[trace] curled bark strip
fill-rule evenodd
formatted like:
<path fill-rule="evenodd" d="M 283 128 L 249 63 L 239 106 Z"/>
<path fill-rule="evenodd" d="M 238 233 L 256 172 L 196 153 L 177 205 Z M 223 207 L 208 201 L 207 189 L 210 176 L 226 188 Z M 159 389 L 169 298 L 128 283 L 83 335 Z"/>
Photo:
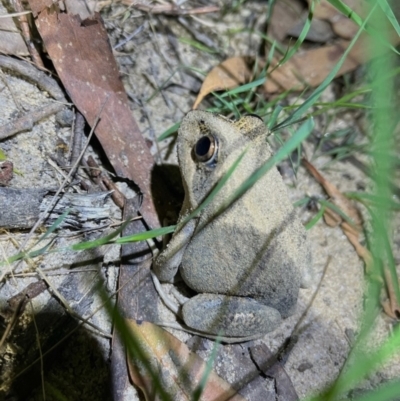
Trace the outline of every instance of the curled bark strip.
<path fill-rule="evenodd" d="M 383 270 L 388 296 L 388 300 L 382 303 L 382 306 L 386 314 L 392 318 L 400 321 L 400 306 L 397 300 L 396 292 L 395 290 L 395 286 L 392 280 L 392 276 L 387 266 L 384 266 Z"/>
<path fill-rule="evenodd" d="M 16 72 L 21 75 L 27 80 L 34 83 L 41 89 L 48 92 L 50 96 L 57 100 L 61 102 L 66 102 L 66 100 L 63 92 L 55 80 L 29 63 L 19 60 L 13 58 L 0 55 L 0 67 L 8 70 Z"/>
<path fill-rule="evenodd" d="M 37 110 L 30 112 L 22 117 L 12 121 L 0 127 L 0 140 L 7 138 L 13 135 L 22 131 L 26 131 L 31 130 L 36 123 L 44 118 L 48 117 L 62 110 L 66 105 L 62 103 L 51 103 L 49 105 Z"/>
<path fill-rule="evenodd" d="M 302 163 L 313 176 L 322 186 L 330 197 L 333 203 L 337 206 L 352 219 L 356 226 L 350 224 L 335 213 L 329 216 L 330 221 L 335 219 L 342 229 L 349 241 L 353 246 L 360 258 L 362 258 L 365 264 L 365 270 L 366 274 L 371 275 L 372 271 L 373 258 L 369 250 L 360 243 L 360 235 L 362 224 L 362 218 L 355 206 L 331 183 L 323 177 L 315 167 L 303 158 Z M 400 319 L 400 306 L 397 299 L 396 292 L 396 285 L 393 281 L 393 278 L 388 268 L 384 263 L 383 272 L 383 276 L 388 296 L 388 300 L 382 303 L 382 307 L 387 315 L 394 319 Z"/>
<path fill-rule="evenodd" d="M 9 306 L 12 311 L 16 311 L 20 306 L 20 312 L 23 312 L 28 301 L 28 300 L 32 299 L 36 297 L 42 293 L 47 289 L 47 285 L 43 280 L 39 280 L 30 284 L 26 287 L 19 293 L 12 297 L 7 302 Z"/>

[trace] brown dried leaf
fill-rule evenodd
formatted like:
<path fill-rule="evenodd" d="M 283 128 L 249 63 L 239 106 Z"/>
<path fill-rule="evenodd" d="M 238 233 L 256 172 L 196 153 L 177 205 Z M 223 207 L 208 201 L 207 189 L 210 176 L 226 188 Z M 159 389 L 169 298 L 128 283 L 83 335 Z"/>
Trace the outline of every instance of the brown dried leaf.
<path fill-rule="evenodd" d="M 321 19 L 325 19 L 331 23 L 333 31 L 340 37 L 347 40 L 351 40 L 359 29 L 357 25 L 350 19 L 341 13 L 331 4 L 325 0 L 320 1 L 322 2 L 317 2 L 314 9 L 314 17 Z M 359 0 L 347 0 L 343 2 L 346 4 L 359 15 L 364 16 L 365 7 L 363 5 Z M 312 0 L 308 0 L 309 6 L 311 6 Z"/>
<path fill-rule="evenodd" d="M 192 400 L 193 393 L 199 385 L 206 370 L 206 363 L 198 356 L 189 350 L 186 345 L 163 329 L 149 322 L 138 322 L 131 320 L 127 321 L 132 333 L 145 355 L 153 371 L 157 373 L 165 391 L 174 400 Z M 243 397 L 237 394 L 233 388 L 215 373 L 211 371 L 204 389 L 200 398 L 203 401 L 245 401 Z M 154 395 L 155 391 L 154 382 L 141 363 L 128 357 L 128 366 L 130 377 L 135 384 L 142 389 L 147 400 L 160 400 L 159 395 Z"/>
<path fill-rule="evenodd" d="M 279 67 L 271 73 L 264 86 L 265 90 L 269 93 L 274 93 L 286 90 L 302 90 L 306 85 L 313 86 L 317 86 L 322 82 L 337 63 L 350 43 L 347 41 L 341 40 L 332 45 L 322 47 L 299 52 L 283 65 Z M 336 75 L 336 77 L 355 69 L 360 63 L 359 59 L 354 57 L 351 53 L 344 62 L 342 66 Z M 359 53 L 360 42 L 359 41 L 353 49 L 357 48 Z M 362 55 L 366 58 L 368 53 L 365 51 Z"/>
<path fill-rule="evenodd" d="M 249 59 L 246 57 L 233 57 L 226 60 L 212 69 L 205 79 L 199 93 L 193 106 L 193 109 L 196 109 L 203 99 L 209 94 L 214 91 L 227 90 L 234 88 L 248 81 L 252 75 L 249 66 Z"/>
<path fill-rule="evenodd" d="M 338 62 L 350 42 L 342 40 L 335 44 L 315 49 L 299 52 L 283 65 L 275 69 L 268 76 L 263 89 L 268 93 L 272 94 L 281 92 L 287 90 L 302 90 L 306 85 L 315 86 L 319 85 Z M 202 100 L 213 91 L 231 89 L 248 81 L 251 76 L 250 67 L 251 57 L 235 57 L 226 60 L 219 65 L 213 68 L 204 81 L 199 94 L 192 108 L 196 109 Z M 353 48 L 354 56 L 349 55 L 336 75 L 339 76 L 347 72 L 354 70 L 360 63 L 359 58 L 363 60 L 367 58 L 367 52 L 363 49 L 361 44 L 357 45 Z M 276 61 L 271 65 L 276 65 Z"/>
<path fill-rule="evenodd" d="M 115 170 L 118 176 L 132 180 L 138 185 L 144 196 L 141 212 L 149 226 L 153 228 L 160 226 L 151 194 L 150 183 L 152 170 L 154 162 L 148 147 L 132 115 L 124 88 L 119 76 L 118 68 L 111 49 L 106 31 L 99 14 L 83 21 L 77 16 L 56 12 L 51 0 L 30 0 L 30 4 L 36 19 L 36 25 L 61 80 L 74 103 L 89 124 L 93 125 L 101 110 L 100 120 L 96 126 L 95 133 Z"/>
<path fill-rule="evenodd" d="M 272 14 L 268 28 L 268 33 L 271 37 L 281 41 L 286 37 L 288 33 L 299 19 L 301 16 L 304 9 L 301 1 L 297 0 L 291 0 L 288 5 L 288 0 L 277 0 L 274 4 Z"/>
<path fill-rule="evenodd" d="M 324 20 L 313 18 L 311 24 L 307 33 L 305 39 L 306 40 L 317 43 L 325 43 L 336 37 L 331 27 L 330 23 Z M 305 12 L 301 18 L 292 27 L 288 32 L 288 35 L 298 38 L 300 36 L 308 17 L 308 12 Z"/>

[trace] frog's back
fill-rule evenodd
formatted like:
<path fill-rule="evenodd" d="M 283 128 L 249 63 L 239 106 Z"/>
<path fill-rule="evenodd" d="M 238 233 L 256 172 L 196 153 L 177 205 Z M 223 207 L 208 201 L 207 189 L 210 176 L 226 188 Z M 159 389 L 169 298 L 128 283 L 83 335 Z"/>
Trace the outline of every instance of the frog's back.
<path fill-rule="evenodd" d="M 307 269 L 310 263 L 310 253 L 305 230 L 289 200 L 286 188 L 278 171 L 274 168 L 265 175 L 243 196 L 215 219 L 201 227 L 201 223 L 185 252 L 180 270 L 183 278 L 189 287 L 200 293 L 207 292 L 234 295 L 253 298 L 280 311 L 283 317 L 290 315 L 297 300 L 301 272 Z M 232 192 L 237 184 L 233 183 L 231 189 L 227 188 L 226 193 Z M 201 220 L 210 221 L 207 213 Z"/>

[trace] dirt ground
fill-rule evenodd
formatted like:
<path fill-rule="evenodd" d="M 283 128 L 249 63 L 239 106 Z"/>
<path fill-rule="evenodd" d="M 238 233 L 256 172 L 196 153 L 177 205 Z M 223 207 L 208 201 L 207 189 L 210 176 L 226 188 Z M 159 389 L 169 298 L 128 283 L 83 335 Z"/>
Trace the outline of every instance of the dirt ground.
<path fill-rule="evenodd" d="M 184 116 L 191 108 L 205 73 L 230 56 L 257 54 L 261 43 L 260 36 L 249 32 L 265 29 L 266 9 L 264 2 L 248 1 L 244 5 L 221 16 L 172 17 L 148 14 L 120 4 L 112 4 L 102 9 L 102 15 L 109 34 L 111 45 L 116 46 L 137 29 L 143 27 L 132 39 L 114 51 L 123 82 L 131 102 L 132 112 L 143 134 L 152 144 L 151 150 L 161 165 L 177 165 L 173 139 L 157 144 L 155 139 Z M 295 331 L 297 338 L 285 364 L 285 368 L 300 398 L 320 391 L 335 380 L 346 360 L 359 328 L 365 282 L 364 266 L 339 226 L 331 229 L 321 219 L 308 233 L 313 255 L 311 288 L 301 290 L 296 314 L 285 320 L 277 330 L 265 336 L 262 340 L 275 353 Z M 60 138 L 68 145 L 71 132 L 71 124 L 62 122 L 60 115 L 52 115 L 34 126 L 32 130 L 20 133 L 0 143 L 0 147 L 13 163 L 16 172 L 9 186 L 17 188 L 58 188 L 62 179 L 60 174 L 49 162 Z M 57 364 L 48 377 L 67 382 L 75 380 L 76 394 L 70 394 L 71 398 L 84 400 L 105 399 L 110 341 L 104 336 L 78 331 L 69 345 L 63 348 L 63 353 L 84 342 L 89 342 L 92 350 L 70 359 L 67 371 Z M 50 101 L 48 94 L 17 75 L 4 70 L 0 76 L 0 126 L 6 123 L 21 109 L 28 111 Z M 304 144 L 304 152 L 325 177 L 343 192 L 371 188 L 371 183 L 359 169 L 349 162 L 336 162 L 325 167 L 330 160 L 329 156 L 314 157 L 315 145 L 309 141 Z M 292 201 L 296 202 L 306 196 L 327 197 L 319 185 L 301 166 L 295 176 L 286 162 L 280 167 Z M 324 116 L 317 117 L 315 131 L 328 133 L 349 127 L 357 132 L 357 141 L 362 144 L 366 139 L 361 127 L 369 121 L 358 112 L 343 110 L 332 115 L 329 119 Z M 40 256 L 40 265 L 49 275 L 55 288 L 61 286 L 67 276 L 69 266 L 83 260 L 84 256 L 69 252 Z M 25 275 L 17 274 L 0 284 L 0 310 L 7 309 L 7 300 L 38 279 L 32 272 L 32 262 L 24 262 L 16 271 L 25 270 Z M 119 261 L 119 247 L 109 245 L 102 261 L 98 262 L 93 273 L 103 278 L 109 291 L 115 290 Z M 363 382 L 353 393 L 375 387 L 393 378 L 400 377 L 400 356 Z M 91 287 L 92 276 L 85 278 L 85 272 L 77 273 L 82 299 L 67 299 L 78 310 L 87 293 L 92 293 L 91 303 L 85 311 L 86 316 L 99 307 L 101 300 Z M 391 334 L 395 322 L 382 312 L 374 323 L 370 345 L 375 347 Z M 13 366 L 18 360 L 18 351 L 12 341 L 5 346 L 0 359 L 2 381 L 6 383 Z M 12 256 L 27 234 L 13 231 L 1 233 L 0 248 L 3 256 Z M 203 34 L 219 51 L 205 53 L 181 39 L 193 39 L 192 35 L 178 19 L 183 18 L 193 30 Z M 88 395 L 84 391 L 85 384 L 78 379 L 82 359 L 89 360 L 99 373 L 92 377 L 94 390 Z M 92 323 L 111 333 L 111 323 L 107 314 L 101 310 L 93 316 Z M 399 219 L 396 215 L 393 224 L 395 242 L 393 246 L 397 265 L 400 260 Z M 31 309 L 27 307 L 27 311 L 17 325 L 17 336 L 32 326 Z M 49 303 L 50 296 L 47 292 L 32 300 L 32 307 L 36 312 Z M 67 230 L 56 242 L 61 247 L 75 241 L 73 231 Z M 323 94 L 323 102 L 335 99 L 338 84 L 334 82 Z M 298 210 L 303 223 L 307 223 L 316 213 L 301 206 Z M 101 166 L 107 166 L 95 143 L 89 150 Z M 110 220 L 117 221 L 121 218 L 120 210 L 108 199 L 111 210 Z M 129 198 L 136 195 L 126 182 L 118 182 L 119 187 Z M 163 305 L 159 303 L 159 315 L 170 321 L 171 316 Z M 172 333 L 185 342 L 190 335 L 170 329 Z M 125 395 L 138 400 L 133 386 Z M 40 389 L 32 399 L 39 399 Z M 200 108 L 206 108 L 208 102 L 203 102 Z M 5 395 L 8 389 L 0 386 Z"/>

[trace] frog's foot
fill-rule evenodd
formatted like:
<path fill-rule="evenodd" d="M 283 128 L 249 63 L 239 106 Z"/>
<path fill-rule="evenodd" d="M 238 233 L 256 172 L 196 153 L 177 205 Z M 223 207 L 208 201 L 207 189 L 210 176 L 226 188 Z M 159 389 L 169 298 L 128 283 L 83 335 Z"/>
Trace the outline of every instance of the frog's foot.
<path fill-rule="evenodd" d="M 165 293 L 158 278 L 154 272 L 150 271 L 156 291 L 164 303 L 171 311 L 177 315 L 179 314 L 180 306 Z"/>
<path fill-rule="evenodd" d="M 211 294 L 200 294 L 188 300 L 183 306 L 182 311 L 183 320 L 189 327 L 201 332 L 226 337 L 234 337 L 261 336 L 273 330 L 278 327 L 282 319 L 278 310 L 260 303 L 253 299 L 240 297 Z"/>
<path fill-rule="evenodd" d="M 271 331 L 280 324 L 281 318 L 279 312 L 274 309 L 261 304 L 256 301 L 249 299 L 237 297 L 233 297 L 211 294 L 206 294 L 198 295 L 192 298 L 177 298 L 181 304 L 180 306 L 170 297 L 164 291 L 156 275 L 151 270 L 151 273 L 156 290 L 166 306 L 179 317 L 181 314 L 181 305 L 183 304 L 183 319 L 188 326 L 175 322 L 157 322 L 158 325 L 172 328 L 184 331 L 191 334 L 226 343 L 236 343 L 254 340 L 264 336 L 267 332 Z M 197 323 L 195 317 L 197 309 L 202 315 L 206 314 L 206 320 L 199 316 Z M 257 319 L 263 321 L 265 326 L 268 321 L 267 327 L 263 329 L 263 324 L 257 323 Z M 231 330 L 234 325 L 242 326 L 240 330 Z M 224 313 L 225 317 L 221 320 L 220 314 Z M 228 330 L 221 327 L 223 325 L 227 326 Z M 230 319 L 229 324 L 225 323 Z M 213 298 L 211 302 L 209 298 Z M 215 323 L 219 322 L 219 326 Z"/>
<path fill-rule="evenodd" d="M 195 330 L 183 324 L 176 322 L 165 322 L 153 322 L 161 327 L 172 328 L 176 330 L 180 330 L 190 334 L 195 335 L 223 343 L 231 344 L 236 343 L 241 343 L 259 339 L 264 336 L 264 333 L 260 333 L 241 337 L 227 337 L 219 335 L 214 335 Z"/>

